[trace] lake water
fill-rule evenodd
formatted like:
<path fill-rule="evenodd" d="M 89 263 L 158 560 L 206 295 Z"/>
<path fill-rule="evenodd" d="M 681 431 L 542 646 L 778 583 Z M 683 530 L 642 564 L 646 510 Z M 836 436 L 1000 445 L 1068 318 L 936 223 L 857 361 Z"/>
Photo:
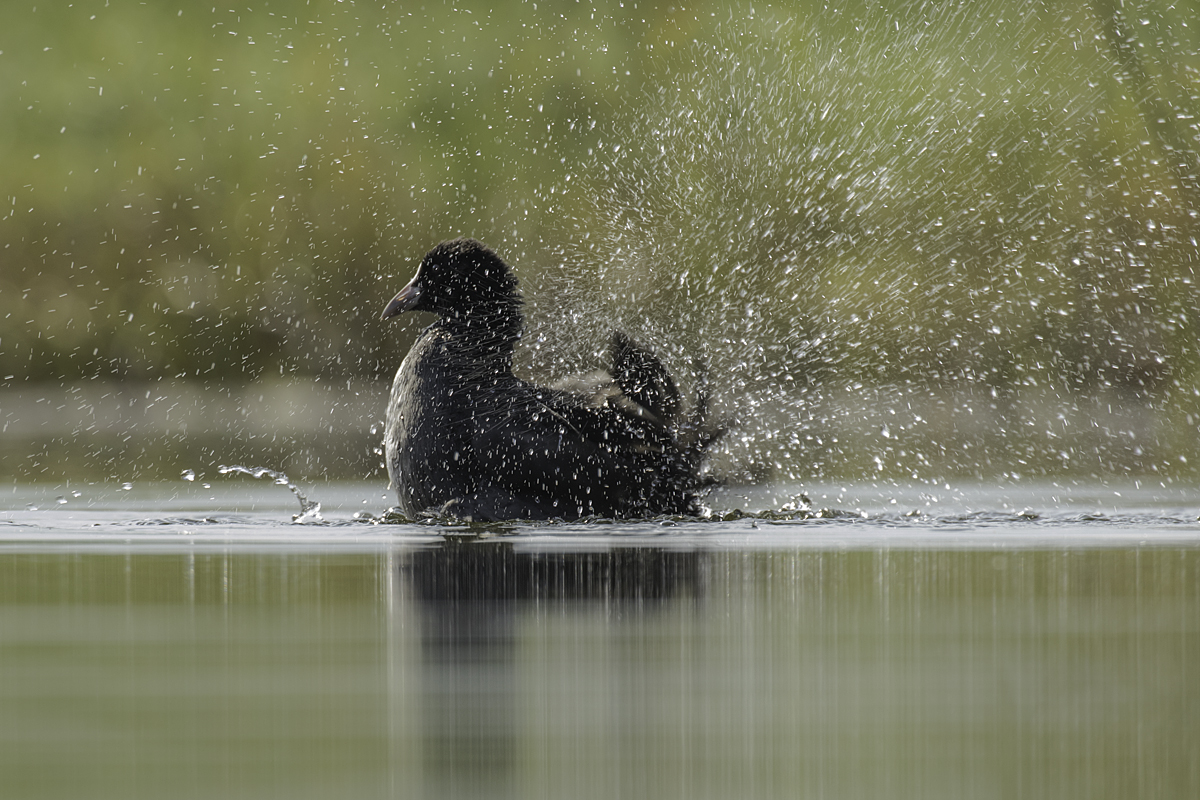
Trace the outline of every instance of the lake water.
<path fill-rule="evenodd" d="M 286 487 L 233 475 L 195 482 L 5 487 L 0 493 L 0 775 L 6 797 L 835 798 L 1180 798 L 1200 795 L 1200 489 L 1156 484 L 839 485 L 723 489 L 709 500 L 715 519 L 503 525 L 372 524 L 393 501 L 381 484 L 321 484 L 301 488 L 322 506 L 321 521 L 293 525 L 299 505 Z M 782 508 L 803 490 L 817 514 L 731 514 Z"/>

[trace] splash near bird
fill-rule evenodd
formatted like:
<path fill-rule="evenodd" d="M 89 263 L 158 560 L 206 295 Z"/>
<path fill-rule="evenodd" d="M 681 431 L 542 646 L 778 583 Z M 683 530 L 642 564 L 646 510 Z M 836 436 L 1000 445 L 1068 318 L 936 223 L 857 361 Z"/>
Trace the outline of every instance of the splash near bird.
<path fill-rule="evenodd" d="M 385 444 L 388 473 L 402 512 L 411 518 L 426 513 L 471 520 L 540 519 L 598 516 L 623 518 L 696 513 L 703 457 L 717 435 L 704 429 L 707 401 L 702 379 L 695 406 L 685 415 L 677 386 L 657 356 L 618 331 L 611 334 L 612 379 L 587 392 L 536 386 L 512 372 L 514 348 L 523 327 L 522 304 L 515 275 L 495 252 L 474 239 L 458 239 L 439 244 L 424 257 L 413 280 L 386 305 L 381 318 L 385 320 L 407 311 L 427 311 L 438 319 L 421 333 L 396 373 L 388 405 Z"/>

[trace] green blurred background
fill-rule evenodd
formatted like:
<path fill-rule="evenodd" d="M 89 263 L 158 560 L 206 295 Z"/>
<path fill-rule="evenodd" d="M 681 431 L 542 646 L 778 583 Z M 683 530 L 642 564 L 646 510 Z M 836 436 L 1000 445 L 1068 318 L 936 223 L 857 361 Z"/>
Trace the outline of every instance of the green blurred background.
<path fill-rule="evenodd" d="M 380 326 L 377 312 L 433 242 L 459 234 L 485 239 L 518 268 L 530 310 L 521 371 L 543 380 L 601 364 L 606 329 L 621 326 L 653 344 L 688 386 L 705 358 L 720 415 L 739 422 L 717 465 L 739 478 L 998 476 L 1139 473 L 1165 480 L 1195 477 L 1200 416 L 1200 319 L 1195 270 L 1200 258 L 1200 9 L 1193 3 L 800 3 L 773 5 L 614 3 L 399 4 L 296 0 L 239 6 L 102 1 L 6 5 L 0 46 L 0 474 L 22 481 L 162 477 L 250 458 L 314 478 L 381 476 L 378 427 L 388 379 L 423 320 Z"/>

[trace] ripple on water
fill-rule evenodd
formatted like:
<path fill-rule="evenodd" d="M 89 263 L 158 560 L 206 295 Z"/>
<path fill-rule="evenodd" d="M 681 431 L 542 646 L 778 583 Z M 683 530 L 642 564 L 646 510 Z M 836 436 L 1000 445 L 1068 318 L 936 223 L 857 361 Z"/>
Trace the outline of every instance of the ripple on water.
<path fill-rule="evenodd" d="M 1200 546 L 1200 497 L 1185 490 L 1134 493 L 1126 487 L 1091 485 L 1079 487 L 966 486 L 930 499 L 922 486 L 842 485 L 799 492 L 792 487 L 732 487 L 706 498 L 711 510 L 698 517 L 667 516 L 643 520 L 586 518 L 575 521 L 523 521 L 476 523 L 425 516 L 412 521 L 386 505 L 391 495 L 377 484 L 316 484 L 302 492 L 321 499 L 324 516 L 296 526 L 295 490 L 290 486 L 231 480 L 208 491 L 195 482 L 143 483 L 132 493 L 115 486 L 90 486 L 84 502 L 53 504 L 63 487 L 17 487 L 0 513 L 0 543 L 5 549 L 51 547 L 128 547 L 197 545 L 231 547 L 361 547 L 422 546 L 428 542 L 506 537 L 518 542 L 566 550 L 588 547 L 664 546 L 695 549 L 828 548 L 1004 548 Z"/>

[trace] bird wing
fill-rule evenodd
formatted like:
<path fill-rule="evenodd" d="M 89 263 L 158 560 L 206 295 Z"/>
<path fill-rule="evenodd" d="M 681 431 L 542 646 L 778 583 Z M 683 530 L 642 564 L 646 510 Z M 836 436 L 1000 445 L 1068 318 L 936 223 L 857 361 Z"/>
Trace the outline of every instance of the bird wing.
<path fill-rule="evenodd" d="M 677 386 L 664 365 L 652 351 L 636 342 L 621 331 L 613 330 L 610 336 L 610 351 L 613 367 L 613 379 L 625 397 L 668 424 L 679 412 L 682 402 Z"/>
<path fill-rule="evenodd" d="M 533 497 L 577 515 L 583 513 L 612 514 L 634 501 L 652 483 L 672 444 L 668 431 L 653 423 L 613 408 L 591 406 L 585 398 L 565 392 L 536 388 L 523 382 L 519 392 L 503 391 L 504 403 L 479 403 L 473 421 L 473 448 L 481 483 L 496 486 L 522 497 Z"/>

